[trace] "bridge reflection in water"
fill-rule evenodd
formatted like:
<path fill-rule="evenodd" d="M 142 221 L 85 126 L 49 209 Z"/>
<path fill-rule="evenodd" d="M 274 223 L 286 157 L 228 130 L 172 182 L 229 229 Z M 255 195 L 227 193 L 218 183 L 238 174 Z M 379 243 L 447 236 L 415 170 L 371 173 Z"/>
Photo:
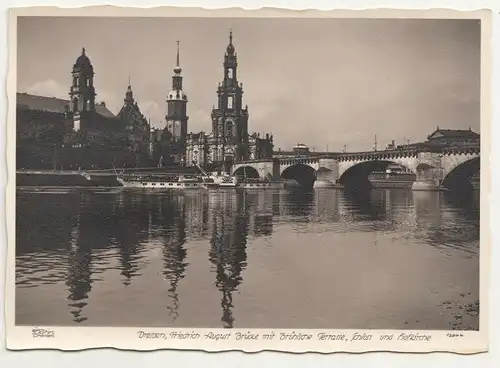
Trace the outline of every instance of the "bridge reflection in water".
<path fill-rule="evenodd" d="M 179 194 L 75 190 L 65 194 L 22 191 L 17 192 L 16 319 L 17 324 L 61 325 L 238 327 L 411 328 L 449 328 L 438 304 L 456 296 L 457 290 L 473 299 L 478 297 L 479 197 L 455 198 L 444 193 L 397 190 L 376 190 L 355 196 L 346 191 L 325 189 L 312 192 L 259 192 L 227 191 Z M 387 285 L 402 289 L 402 300 L 393 299 L 397 293 L 387 290 Z M 406 308 L 422 310 L 417 322 L 408 319 L 413 312 Z M 470 317 L 469 328 L 477 328 L 477 317 Z M 340 281 L 341 273 L 355 271 L 362 276 L 345 275 Z M 420 281 L 414 279 L 419 271 L 427 275 Z M 409 299 L 421 305 L 408 307 Z"/>

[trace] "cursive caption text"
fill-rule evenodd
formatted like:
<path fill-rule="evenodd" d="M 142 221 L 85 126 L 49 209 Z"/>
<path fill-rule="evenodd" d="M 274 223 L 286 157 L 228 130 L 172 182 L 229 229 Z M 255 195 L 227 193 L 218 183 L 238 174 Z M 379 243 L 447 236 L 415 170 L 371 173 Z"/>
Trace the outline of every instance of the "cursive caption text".
<path fill-rule="evenodd" d="M 372 341 L 378 340 L 383 341 L 409 341 L 430 342 L 432 338 L 431 334 L 415 333 L 396 333 L 375 335 L 375 334 L 363 332 L 363 333 L 356 332 L 350 333 L 329 333 L 321 332 L 317 333 L 287 332 L 272 331 L 267 333 L 257 333 L 249 331 L 243 332 L 208 332 L 201 334 L 194 331 L 190 332 L 179 331 L 167 332 L 150 332 L 142 330 L 137 332 L 138 339 L 153 340 L 157 339 L 166 340 L 184 340 L 233 341 L 271 341 L 275 340 L 286 341 L 343 341 L 347 343 L 353 342 Z"/>

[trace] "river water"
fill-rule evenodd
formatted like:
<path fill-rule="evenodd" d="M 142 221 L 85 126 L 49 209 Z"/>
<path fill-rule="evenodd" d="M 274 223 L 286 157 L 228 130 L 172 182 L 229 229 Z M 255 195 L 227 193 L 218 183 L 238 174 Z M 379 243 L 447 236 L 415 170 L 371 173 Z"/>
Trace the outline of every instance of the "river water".
<path fill-rule="evenodd" d="M 478 329 L 479 269 L 479 197 L 477 193 L 465 198 L 442 193 L 375 189 L 364 195 L 353 195 L 341 190 L 319 190 L 309 193 L 278 191 L 258 192 L 227 190 L 209 192 L 151 193 L 132 190 L 34 189 L 17 189 L 16 238 L 16 325 L 187 327 L 380 329 Z"/>

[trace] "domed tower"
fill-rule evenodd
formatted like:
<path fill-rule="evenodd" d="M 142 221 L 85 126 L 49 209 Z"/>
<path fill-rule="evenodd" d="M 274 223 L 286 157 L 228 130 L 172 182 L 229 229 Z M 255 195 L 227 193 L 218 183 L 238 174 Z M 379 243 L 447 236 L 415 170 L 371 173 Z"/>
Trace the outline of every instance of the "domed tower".
<path fill-rule="evenodd" d="M 70 109 L 72 113 L 88 111 L 95 111 L 95 91 L 93 83 L 94 73 L 93 67 L 85 52 L 85 48 L 82 48 L 82 54 L 77 59 L 73 67 L 72 74 L 73 81 L 69 92 L 71 104 L 70 105 Z"/>
<path fill-rule="evenodd" d="M 187 96 L 183 90 L 182 80 L 183 80 L 179 57 L 179 41 L 177 41 L 177 54 L 176 65 L 172 79 L 172 89 L 168 94 L 166 99 L 167 105 L 166 124 L 166 128 L 173 140 L 173 158 L 175 163 L 185 163 L 185 148 L 187 133 L 187 124 L 188 120 L 187 111 L 187 104 L 188 100 Z"/>
<path fill-rule="evenodd" d="M 229 41 L 224 58 L 224 76 L 223 81 L 219 83 L 217 92 L 218 98 L 218 106 L 212 110 L 212 133 L 216 141 L 217 149 L 214 155 L 214 161 L 224 162 L 224 166 L 229 167 L 232 161 L 239 160 L 245 160 L 249 158 L 248 137 L 248 111 L 247 107 L 243 108 L 242 100 L 243 90 L 242 83 L 238 83 L 237 68 L 237 56 L 233 42 L 233 35 L 231 30 L 229 36 Z"/>

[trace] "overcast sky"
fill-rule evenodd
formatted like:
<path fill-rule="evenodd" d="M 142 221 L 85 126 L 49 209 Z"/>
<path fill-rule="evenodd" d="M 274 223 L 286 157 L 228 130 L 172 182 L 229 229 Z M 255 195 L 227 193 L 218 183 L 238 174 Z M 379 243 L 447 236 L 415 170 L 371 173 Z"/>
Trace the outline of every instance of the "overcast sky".
<path fill-rule="evenodd" d="M 475 20 L 277 19 L 236 18 L 52 18 L 30 17 L 18 19 L 18 91 L 68 99 L 72 67 L 83 46 L 94 67 L 97 101 L 104 101 L 115 114 L 121 108 L 130 75 L 135 97 L 142 111 L 154 125 L 163 120 L 166 110 L 165 98 L 171 86 L 171 78 L 175 64 L 176 40 L 180 40 L 184 87 L 188 97 L 189 131 L 211 131 L 210 112 L 217 99 L 216 88 L 223 75 L 222 61 L 228 41 L 228 30 L 232 28 L 239 65 L 238 76 L 244 87 L 243 103 L 249 106 L 249 132 L 274 133 L 276 148 L 290 148 L 299 141 L 319 150 L 339 151 L 345 143 L 350 151 L 371 149 L 376 134 L 380 149 L 393 139 L 399 144 L 407 137 L 413 142 L 422 141 L 438 126 L 451 129 L 471 129 L 480 132 L 480 22 Z"/>

